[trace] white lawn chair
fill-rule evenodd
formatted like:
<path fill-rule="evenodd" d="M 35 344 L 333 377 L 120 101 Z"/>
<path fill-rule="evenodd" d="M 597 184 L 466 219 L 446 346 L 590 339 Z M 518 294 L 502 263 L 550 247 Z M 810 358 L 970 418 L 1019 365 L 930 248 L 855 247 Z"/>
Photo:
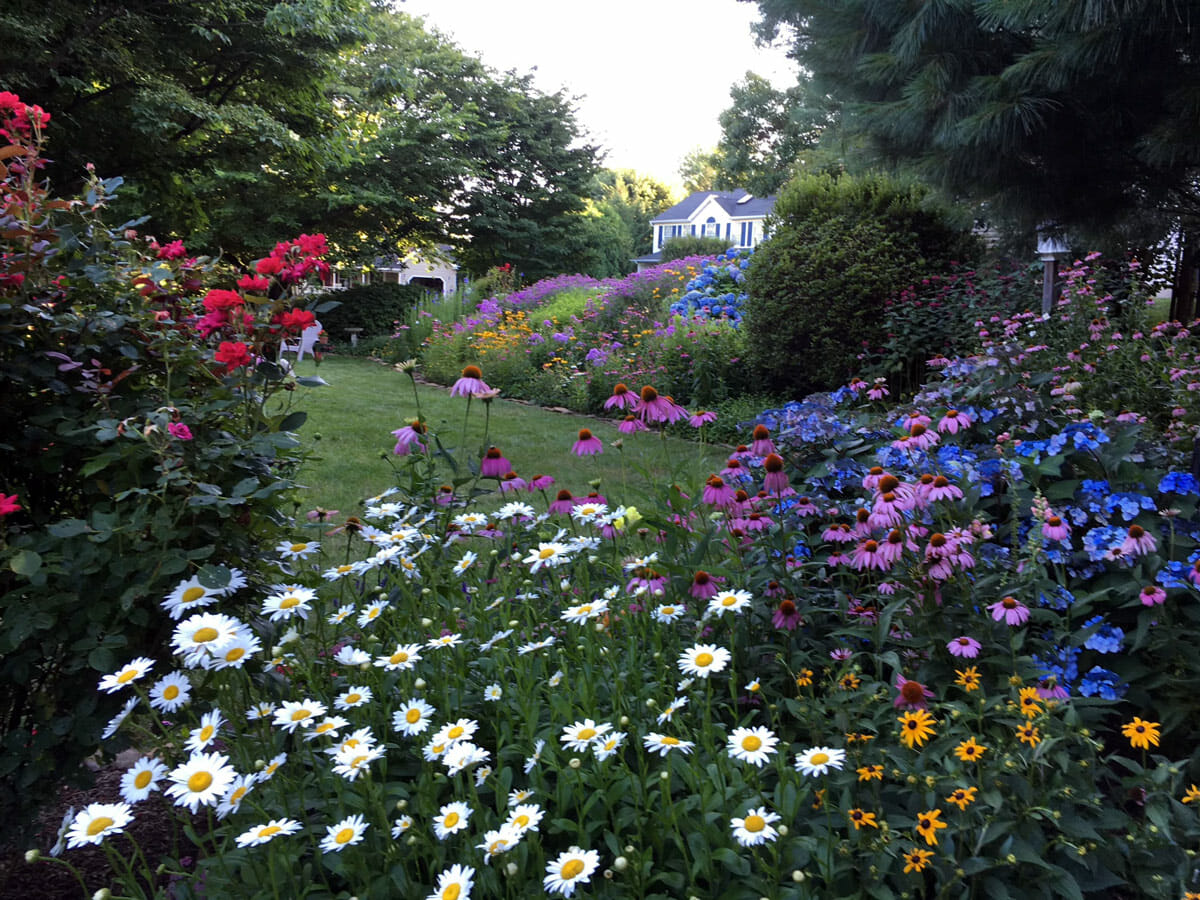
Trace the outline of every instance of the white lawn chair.
<path fill-rule="evenodd" d="M 298 338 L 286 339 L 280 342 L 280 361 L 282 361 L 285 353 L 297 353 L 296 362 L 301 361 L 306 353 L 311 354 L 315 345 L 318 341 L 323 328 L 319 321 L 314 321 L 314 324 L 304 329 Z"/>

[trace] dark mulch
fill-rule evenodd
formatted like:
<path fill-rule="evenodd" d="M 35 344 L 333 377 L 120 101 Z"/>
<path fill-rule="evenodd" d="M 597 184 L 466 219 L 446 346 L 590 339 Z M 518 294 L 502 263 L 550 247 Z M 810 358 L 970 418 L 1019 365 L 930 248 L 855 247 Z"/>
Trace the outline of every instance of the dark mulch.
<path fill-rule="evenodd" d="M 47 807 L 39 818 L 35 835 L 28 847 L 4 848 L 0 853 L 0 900 L 59 900 L 88 898 L 101 887 L 114 887 L 104 847 L 87 847 L 65 851 L 59 858 L 70 861 L 82 874 L 87 884 L 85 893 L 68 868 L 46 860 L 29 865 L 25 860 L 25 851 L 34 846 L 46 854 L 55 841 L 64 814 L 72 805 L 78 811 L 90 803 L 120 802 L 119 786 L 125 768 L 113 764 L 97 772 L 94 786 L 87 789 L 64 788 L 55 802 Z M 157 867 L 162 859 L 180 854 L 185 857 L 194 851 L 182 832 L 170 805 L 156 792 L 147 800 L 134 806 L 134 820 L 126 831 L 139 844 L 151 867 Z M 128 858 L 133 856 L 129 837 L 119 835 L 109 839 L 110 844 Z M 168 897 L 170 876 L 159 876 L 157 887 Z"/>

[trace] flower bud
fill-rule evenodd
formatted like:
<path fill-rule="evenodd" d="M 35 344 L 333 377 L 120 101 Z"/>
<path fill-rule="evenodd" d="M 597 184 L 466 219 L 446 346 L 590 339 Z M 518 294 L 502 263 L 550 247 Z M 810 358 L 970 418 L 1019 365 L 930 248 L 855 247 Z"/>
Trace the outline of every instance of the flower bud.
<path fill-rule="evenodd" d="M 623 856 L 619 856 L 614 859 L 613 867 L 616 871 L 621 872 L 625 871 L 627 868 L 629 863 L 627 858 Z"/>
<path fill-rule="evenodd" d="M 35 863 L 41 858 L 41 853 L 39 849 L 36 848 L 25 851 L 25 859 L 26 863 Z"/>
<path fill-rule="evenodd" d="M 577 757 L 571 757 L 568 762 L 569 767 L 573 769 L 579 769 L 581 765 L 581 759 Z"/>
<path fill-rule="evenodd" d="M 427 682 L 422 678 L 417 678 L 414 683 L 414 687 L 418 690 L 423 690 L 427 687 Z"/>

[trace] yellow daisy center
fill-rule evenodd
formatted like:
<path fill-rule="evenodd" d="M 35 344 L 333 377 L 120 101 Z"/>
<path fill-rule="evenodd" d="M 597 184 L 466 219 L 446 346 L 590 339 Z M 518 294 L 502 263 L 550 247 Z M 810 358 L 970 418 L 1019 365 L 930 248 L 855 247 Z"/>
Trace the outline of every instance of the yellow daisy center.
<path fill-rule="evenodd" d="M 461 886 L 457 883 L 451 883 L 442 891 L 441 896 L 442 900 L 458 900 L 461 893 Z"/>
<path fill-rule="evenodd" d="M 270 837 L 282 830 L 280 826 L 274 825 L 269 825 L 259 830 L 258 835 L 261 838 L 265 838 Z"/>
<path fill-rule="evenodd" d="M 452 811 L 446 815 L 443 822 L 443 826 L 446 828 L 452 828 L 457 824 L 460 818 L 458 813 Z"/>
<path fill-rule="evenodd" d="M 90 823 L 87 829 L 88 836 L 94 836 L 115 825 L 113 818 L 101 816 L 95 819 Z"/>
<path fill-rule="evenodd" d="M 662 615 L 675 615 L 675 608 L 668 606 L 662 609 Z"/>
<path fill-rule="evenodd" d="M 714 660 L 713 654 L 706 652 L 704 652 L 697 655 L 694 661 L 696 666 L 703 667 L 710 666 Z"/>
<path fill-rule="evenodd" d="M 288 595 L 280 602 L 279 609 L 290 609 L 299 605 L 300 601 L 295 595 Z"/>
<path fill-rule="evenodd" d="M 811 765 L 823 765 L 829 762 L 830 758 L 828 754 L 821 752 L 812 755 L 810 762 Z"/>
<path fill-rule="evenodd" d="M 759 737 L 752 735 L 745 737 L 742 741 L 742 749 L 752 752 L 759 750 L 762 745 L 762 741 Z"/>
<path fill-rule="evenodd" d="M 674 737 L 668 736 L 663 736 L 660 741 L 664 744 L 672 746 L 679 745 L 680 741 Z"/>
<path fill-rule="evenodd" d="M 763 830 L 766 824 L 764 817 L 757 815 L 749 815 L 744 820 L 743 828 L 748 832 L 757 833 Z"/>
<path fill-rule="evenodd" d="M 197 630 L 193 635 L 193 642 L 198 643 L 203 643 L 215 640 L 218 636 L 218 630 L 212 627 L 204 627 Z"/>
<path fill-rule="evenodd" d="M 196 602 L 205 596 L 206 592 L 203 588 L 194 586 L 185 590 L 181 597 L 181 604 L 187 604 Z"/>
<path fill-rule="evenodd" d="M 316 726 L 315 730 L 319 735 L 335 729 L 335 725 L 330 722 L 323 722 Z"/>
<path fill-rule="evenodd" d="M 133 782 L 135 787 L 140 790 L 146 788 L 150 783 L 152 779 L 152 772 L 149 770 L 143 770 L 136 775 Z"/>
<path fill-rule="evenodd" d="M 306 709 L 298 709 L 291 714 L 291 721 L 298 722 L 308 718 L 312 715 L 311 711 Z"/>
<path fill-rule="evenodd" d="M 553 548 L 543 548 L 539 553 L 539 559 L 544 560 L 554 556 L 555 552 Z"/>
<path fill-rule="evenodd" d="M 523 828 L 527 826 L 530 820 L 528 815 L 523 814 L 518 816 L 513 820 L 513 824 L 519 826 Z"/>
<path fill-rule="evenodd" d="M 576 858 L 574 858 L 567 861 L 562 867 L 560 871 L 560 877 L 564 880 L 569 880 L 578 877 L 583 871 L 585 867 L 583 861 Z"/>
<path fill-rule="evenodd" d="M 461 726 L 456 725 L 447 732 L 447 736 L 453 739 L 460 737 L 464 734 L 465 729 Z"/>
<path fill-rule="evenodd" d="M 362 694 L 355 692 L 347 695 L 345 702 L 349 704 L 353 704 L 358 703 L 362 700 Z"/>
<path fill-rule="evenodd" d="M 212 725 L 205 725 L 200 729 L 199 739 L 204 742 L 210 741 L 214 733 L 214 729 Z"/>
<path fill-rule="evenodd" d="M 737 598 L 732 595 L 725 595 L 721 600 L 721 605 L 727 607 L 735 605 L 737 602 Z"/>
<path fill-rule="evenodd" d="M 121 673 L 117 678 L 117 682 L 120 684 L 125 684 L 137 677 L 139 673 L 139 669 L 130 669 Z"/>
<path fill-rule="evenodd" d="M 193 792 L 198 793 L 206 791 L 212 784 L 214 779 L 212 774 L 206 771 L 197 772 L 190 777 L 187 783 L 188 789 Z"/>
<path fill-rule="evenodd" d="M 295 543 L 290 546 L 291 551 L 297 553 L 302 552 L 308 548 L 308 543 Z"/>
<path fill-rule="evenodd" d="M 246 651 L 244 647 L 235 647 L 226 652 L 224 659 L 228 662 L 235 662 L 243 657 Z"/>
<path fill-rule="evenodd" d="M 337 844 L 344 844 L 352 840 L 355 834 L 355 830 L 350 827 L 346 827 L 338 831 L 334 839 Z"/>
<path fill-rule="evenodd" d="M 399 664 L 408 661 L 410 655 L 406 652 L 401 651 L 393 654 L 388 660 L 393 664 Z"/>
<path fill-rule="evenodd" d="M 408 710 L 405 716 L 406 721 L 410 724 L 415 724 L 421 719 L 421 714 L 419 710 L 415 708 Z"/>
<path fill-rule="evenodd" d="M 582 740 L 589 740 L 596 736 L 597 733 L 595 729 L 591 728 L 582 728 L 577 735 L 577 739 Z"/>
<path fill-rule="evenodd" d="M 179 696 L 180 690 L 178 686 L 174 684 L 169 684 L 164 689 L 162 693 L 163 698 L 167 700 L 174 700 Z"/>
<path fill-rule="evenodd" d="M 229 800 L 230 804 L 238 804 L 247 792 L 247 788 L 243 786 L 240 786 L 230 795 Z"/>

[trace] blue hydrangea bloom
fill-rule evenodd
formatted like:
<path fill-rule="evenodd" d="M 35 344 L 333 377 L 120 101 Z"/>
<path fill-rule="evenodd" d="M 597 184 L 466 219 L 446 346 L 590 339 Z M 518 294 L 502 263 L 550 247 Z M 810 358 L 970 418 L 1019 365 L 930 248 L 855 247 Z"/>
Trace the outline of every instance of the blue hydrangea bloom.
<path fill-rule="evenodd" d="M 1094 616 L 1083 623 L 1084 629 L 1099 625 L 1095 632 L 1089 636 L 1084 645 L 1085 649 L 1094 650 L 1103 654 L 1120 652 L 1123 648 L 1124 631 L 1119 627 L 1106 624 L 1102 616 Z"/>
<path fill-rule="evenodd" d="M 1096 515 L 1101 512 L 1105 498 L 1111 491 L 1108 481 L 1104 480 L 1084 479 L 1081 484 L 1077 495 L 1081 505 Z"/>
<path fill-rule="evenodd" d="M 1039 605 L 1052 608 L 1061 611 L 1066 609 L 1075 602 L 1075 597 L 1065 586 L 1059 585 L 1048 596 L 1045 592 L 1040 592 L 1038 598 Z"/>
<path fill-rule="evenodd" d="M 1078 677 L 1077 660 L 1082 651 L 1077 647 L 1061 647 L 1056 649 L 1048 656 L 1043 658 L 1035 655 L 1032 659 L 1044 675 L 1054 675 L 1060 685 L 1066 686 L 1073 683 Z"/>
<path fill-rule="evenodd" d="M 1099 666 L 1094 666 L 1083 677 L 1079 685 L 1079 692 L 1084 696 L 1099 696 L 1104 699 L 1109 700 L 1118 699 L 1124 695 L 1128 688 L 1120 680 L 1116 673 Z"/>
<path fill-rule="evenodd" d="M 1156 510 L 1156 505 L 1152 497 L 1143 494 L 1132 492 L 1116 492 L 1107 496 L 1104 501 L 1104 508 L 1107 515 L 1112 516 L 1115 511 L 1119 510 L 1122 517 L 1127 521 L 1132 521 L 1139 515 L 1140 510 Z"/>
<path fill-rule="evenodd" d="M 1161 480 L 1158 486 L 1159 493 L 1168 493 L 1191 494 L 1200 493 L 1200 484 L 1190 473 L 1180 472 L 1168 472 Z"/>
<path fill-rule="evenodd" d="M 1178 561 L 1168 561 L 1156 574 L 1155 581 L 1164 588 L 1182 588 L 1190 585 L 1186 578 L 1189 567 Z"/>
<path fill-rule="evenodd" d="M 1128 532 L 1127 529 L 1114 526 L 1099 526 L 1087 532 L 1083 539 L 1083 546 L 1090 560 L 1095 561 L 1103 560 L 1110 551 L 1119 547 L 1123 544 Z"/>

